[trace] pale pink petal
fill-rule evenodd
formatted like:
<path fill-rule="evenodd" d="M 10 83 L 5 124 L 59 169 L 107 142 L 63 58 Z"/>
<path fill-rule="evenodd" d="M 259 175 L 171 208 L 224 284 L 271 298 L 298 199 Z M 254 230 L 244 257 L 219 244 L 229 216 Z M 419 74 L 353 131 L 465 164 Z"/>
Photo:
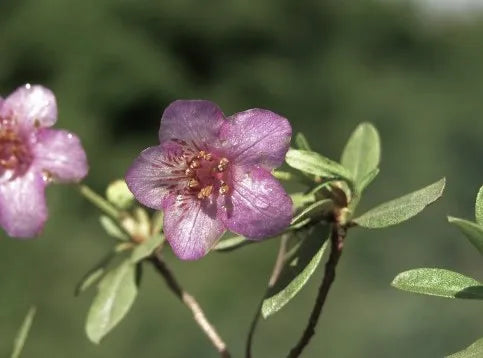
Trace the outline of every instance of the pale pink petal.
<path fill-rule="evenodd" d="M 57 106 L 54 94 L 48 89 L 39 85 L 29 85 L 27 84 L 19 88 L 6 98 L 0 107 L 0 117 L 6 119 L 14 120 L 20 127 L 29 128 L 34 126 L 41 127 L 50 127 L 57 121 Z"/>
<path fill-rule="evenodd" d="M 177 100 L 169 105 L 164 112 L 161 120 L 161 124 L 159 132 L 159 138 L 161 144 L 171 139 L 175 139 L 185 141 L 191 146 L 198 147 L 198 149 L 206 149 L 208 145 L 213 145 L 217 140 L 220 129 L 224 119 L 224 115 L 220 109 L 215 103 L 204 100 Z"/>
<path fill-rule="evenodd" d="M 163 231 L 174 252 L 180 259 L 187 260 L 195 260 L 200 258 L 206 254 L 216 243 L 221 237 L 225 231 L 225 227 L 221 220 L 217 218 L 217 208 L 216 203 L 212 203 L 207 200 L 199 200 L 195 197 L 191 196 L 185 196 L 182 198 L 173 198 L 172 204 L 165 210 Z"/>
<path fill-rule="evenodd" d="M 226 197 L 223 205 L 226 209 L 226 215 L 224 218 L 225 225 L 229 230 L 242 235 L 250 239 L 256 240 L 275 235 L 279 233 L 289 225 L 292 217 L 292 201 L 281 185 L 269 172 L 262 168 L 238 167 L 234 167 L 232 171 L 232 189 L 231 194 Z"/>
<path fill-rule="evenodd" d="M 48 215 L 45 199 L 45 195 L 44 191 L 46 183 L 40 174 L 33 171 L 28 171 L 25 175 L 17 177 L 13 180 L 4 182 L 0 185 L 0 226 L 3 227 L 9 236 L 20 238 L 30 238 L 40 233 L 43 227 Z"/>
<path fill-rule="evenodd" d="M 189 148 L 184 147 L 173 142 L 169 141 L 162 145 L 147 148 L 137 157 L 127 172 L 125 178 L 127 184 L 129 188 L 139 202 L 149 207 L 156 209 L 163 209 L 166 195 L 172 193 L 179 189 L 186 187 L 188 180 L 184 173 L 186 166 L 186 162 L 183 156 Z"/>
<path fill-rule="evenodd" d="M 62 182 L 76 182 L 81 180 L 87 175 L 88 167 L 86 155 L 79 139 L 76 135 L 64 130 L 40 129 L 37 133 L 37 140 L 32 146 L 34 161 L 33 165 L 41 172 L 47 172 L 54 180 Z"/>
<path fill-rule="evenodd" d="M 276 168 L 282 164 L 289 146 L 292 132 L 289 122 L 283 117 L 270 111 L 261 109 L 253 109 L 235 114 L 228 118 L 224 123 L 220 133 L 220 139 L 223 141 L 226 155 L 233 162 L 239 165 L 258 165 L 268 169 Z"/>

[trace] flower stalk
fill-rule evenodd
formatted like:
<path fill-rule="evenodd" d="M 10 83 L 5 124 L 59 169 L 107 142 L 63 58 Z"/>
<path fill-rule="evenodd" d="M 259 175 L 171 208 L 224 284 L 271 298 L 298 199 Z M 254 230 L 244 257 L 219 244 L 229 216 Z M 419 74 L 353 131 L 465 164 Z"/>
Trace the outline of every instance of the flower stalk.
<path fill-rule="evenodd" d="M 80 184 L 78 187 L 80 193 L 90 202 L 100 210 L 107 215 L 116 220 L 119 220 L 121 216 L 121 212 L 118 210 L 110 203 L 100 195 L 98 194 L 85 184 Z"/>

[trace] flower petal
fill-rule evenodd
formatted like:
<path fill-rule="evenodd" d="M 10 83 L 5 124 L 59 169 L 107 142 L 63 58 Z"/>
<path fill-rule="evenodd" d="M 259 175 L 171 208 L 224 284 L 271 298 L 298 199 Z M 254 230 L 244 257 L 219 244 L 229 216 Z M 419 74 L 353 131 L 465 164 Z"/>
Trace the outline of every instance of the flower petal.
<path fill-rule="evenodd" d="M 290 143 L 292 131 L 290 124 L 287 119 L 277 114 L 267 110 L 259 109 L 253 109 L 235 114 L 230 117 L 225 121 L 221 130 L 220 137 L 225 143 L 227 157 L 233 162 L 240 165 L 258 165 L 268 169 L 276 168 L 282 164 Z"/>
<path fill-rule="evenodd" d="M 0 186 L 0 224 L 5 230 L 9 236 L 20 238 L 29 238 L 39 234 L 43 227 L 48 215 L 45 199 L 45 195 L 44 191 L 46 183 L 40 174 L 33 171 L 28 171 L 25 175 L 18 177 L 13 180 L 4 182 Z"/>
<path fill-rule="evenodd" d="M 6 98 L 3 102 L 0 108 L 0 117 L 7 118 L 14 118 L 20 126 L 29 128 L 33 126 L 48 127 L 52 126 L 57 121 L 57 106 L 55 97 L 51 90 L 39 85 L 31 85 L 27 84 L 19 88 Z"/>
<path fill-rule="evenodd" d="M 182 188 L 186 187 L 188 179 L 184 173 L 186 167 L 186 163 L 183 157 L 189 149 L 173 142 L 169 141 L 162 145 L 147 148 L 138 156 L 128 170 L 125 177 L 126 182 L 129 188 L 139 202 L 149 207 L 156 209 L 165 209 L 165 199 L 169 193 L 173 193 Z"/>
<path fill-rule="evenodd" d="M 71 133 L 64 130 L 40 129 L 37 133 L 37 142 L 33 144 L 34 165 L 40 171 L 46 171 L 52 176 L 54 180 L 64 182 L 79 181 L 87 175 L 88 167 L 86 155 L 78 137 Z"/>
<path fill-rule="evenodd" d="M 172 204 L 165 210 L 164 217 L 164 224 L 163 229 L 167 239 L 171 246 L 173 251 L 180 259 L 187 260 L 195 260 L 200 258 L 206 254 L 215 244 L 225 232 L 225 227 L 218 215 L 216 203 L 211 203 L 207 200 L 199 200 L 192 196 L 184 196 L 181 198 L 173 198 Z"/>
<path fill-rule="evenodd" d="M 219 131 L 224 120 L 224 116 L 221 110 L 215 103 L 204 100 L 177 100 L 169 105 L 164 112 L 161 120 L 161 124 L 159 132 L 159 138 L 161 144 L 171 139 L 183 140 L 192 146 L 205 149 L 208 144 L 213 144 L 218 138 Z"/>
<path fill-rule="evenodd" d="M 226 201 L 224 205 L 227 211 L 224 220 L 225 224 L 229 230 L 255 240 L 270 236 L 276 235 L 289 225 L 292 217 L 292 201 L 278 181 L 267 171 L 261 168 L 234 167 L 232 171 L 232 194 L 226 197 Z"/>

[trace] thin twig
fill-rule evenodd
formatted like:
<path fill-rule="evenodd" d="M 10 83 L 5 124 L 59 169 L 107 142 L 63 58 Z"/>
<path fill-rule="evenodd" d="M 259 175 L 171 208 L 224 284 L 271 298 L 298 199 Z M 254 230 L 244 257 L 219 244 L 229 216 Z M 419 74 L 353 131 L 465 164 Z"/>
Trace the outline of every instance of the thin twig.
<path fill-rule="evenodd" d="M 173 292 L 192 312 L 194 319 L 219 353 L 222 358 L 230 358 L 230 353 L 229 353 L 226 345 L 219 335 L 216 330 L 206 317 L 202 309 L 194 297 L 185 291 L 180 285 L 169 268 L 164 261 L 159 252 L 156 252 L 151 261 L 158 272 L 164 279 L 167 285 Z"/>
<path fill-rule="evenodd" d="M 331 239 L 331 250 L 329 258 L 325 266 L 325 273 L 321 285 L 319 289 L 317 298 L 309 319 L 309 321 L 302 335 L 297 344 L 293 347 L 288 356 L 288 358 L 294 358 L 299 357 L 302 352 L 309 342 L 311 338 L 315 333 L 315 329 L 326 299 L 332 284 L 335 279 L 335 270 L 343 249 L 344 240 L 346 233 L 346 229 L 342 227 L 337 223 L 333 223 L 330 241 Z"/>
<path fill-rule="evenodd" d="M 268 290 L 274 286 L 278 279 L 283 268 L 284 261 L 287 247 L 288 235 L 282 235 L 280 243 L 279 249 L 275 263 L 269 280 L 268 286 Z M 254 334 L 258 324 L 261 314 L 261 310 L 266 294 L 265 293 L 257 307 L 257 310 L 255 314 L 251 323 L 246 343 L 245 358 L 252 358 L 251 351 L 252 343 Z"/>

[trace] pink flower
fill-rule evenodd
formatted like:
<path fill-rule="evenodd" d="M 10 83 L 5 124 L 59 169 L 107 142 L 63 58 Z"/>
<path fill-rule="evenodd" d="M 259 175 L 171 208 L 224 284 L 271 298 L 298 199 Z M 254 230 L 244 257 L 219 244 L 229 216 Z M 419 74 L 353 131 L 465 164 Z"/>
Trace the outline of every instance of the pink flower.
<path fill-rule="evenodd" d="M 226 119 L 217 105 L 209 101 L 195 100 L 179 100 L 170 104 L 163 114 L 159 133 L 160 145 L 145 149 L 130 167 L 126 175 L 126 182 L 138 201 L 149 207 L 164 211 L 164 233 L 175 254 L 182 259 L 193 260 L 204 256 L 213 246 L 227 229 L 253 240 L 257 240 L 280 233 L 290 222 L 292 215 L 292 201 L 278 181 L 269 172 L 281 165 L 288 149 L 291 136 L 291 126 L 286 119 L 268 110 L 254 109 L 235 114 Z"/>
<path fill-rule="evenodd" d="M 0 224 L 10 236 L 22 238 L 32 237 L 40 233 L 48 216 L 45 198 L 45 187 L 52 181 L 68 182 L 81 180 L 87 173 L 88 169 L 85 153 L 78 138 L 67 131 L 49 129 L 57 121 L 57 107 L 54 94 L 49 90 L 41 86 L 28 84 L 19 88 L 4 100 L 0 98 Z"/>

